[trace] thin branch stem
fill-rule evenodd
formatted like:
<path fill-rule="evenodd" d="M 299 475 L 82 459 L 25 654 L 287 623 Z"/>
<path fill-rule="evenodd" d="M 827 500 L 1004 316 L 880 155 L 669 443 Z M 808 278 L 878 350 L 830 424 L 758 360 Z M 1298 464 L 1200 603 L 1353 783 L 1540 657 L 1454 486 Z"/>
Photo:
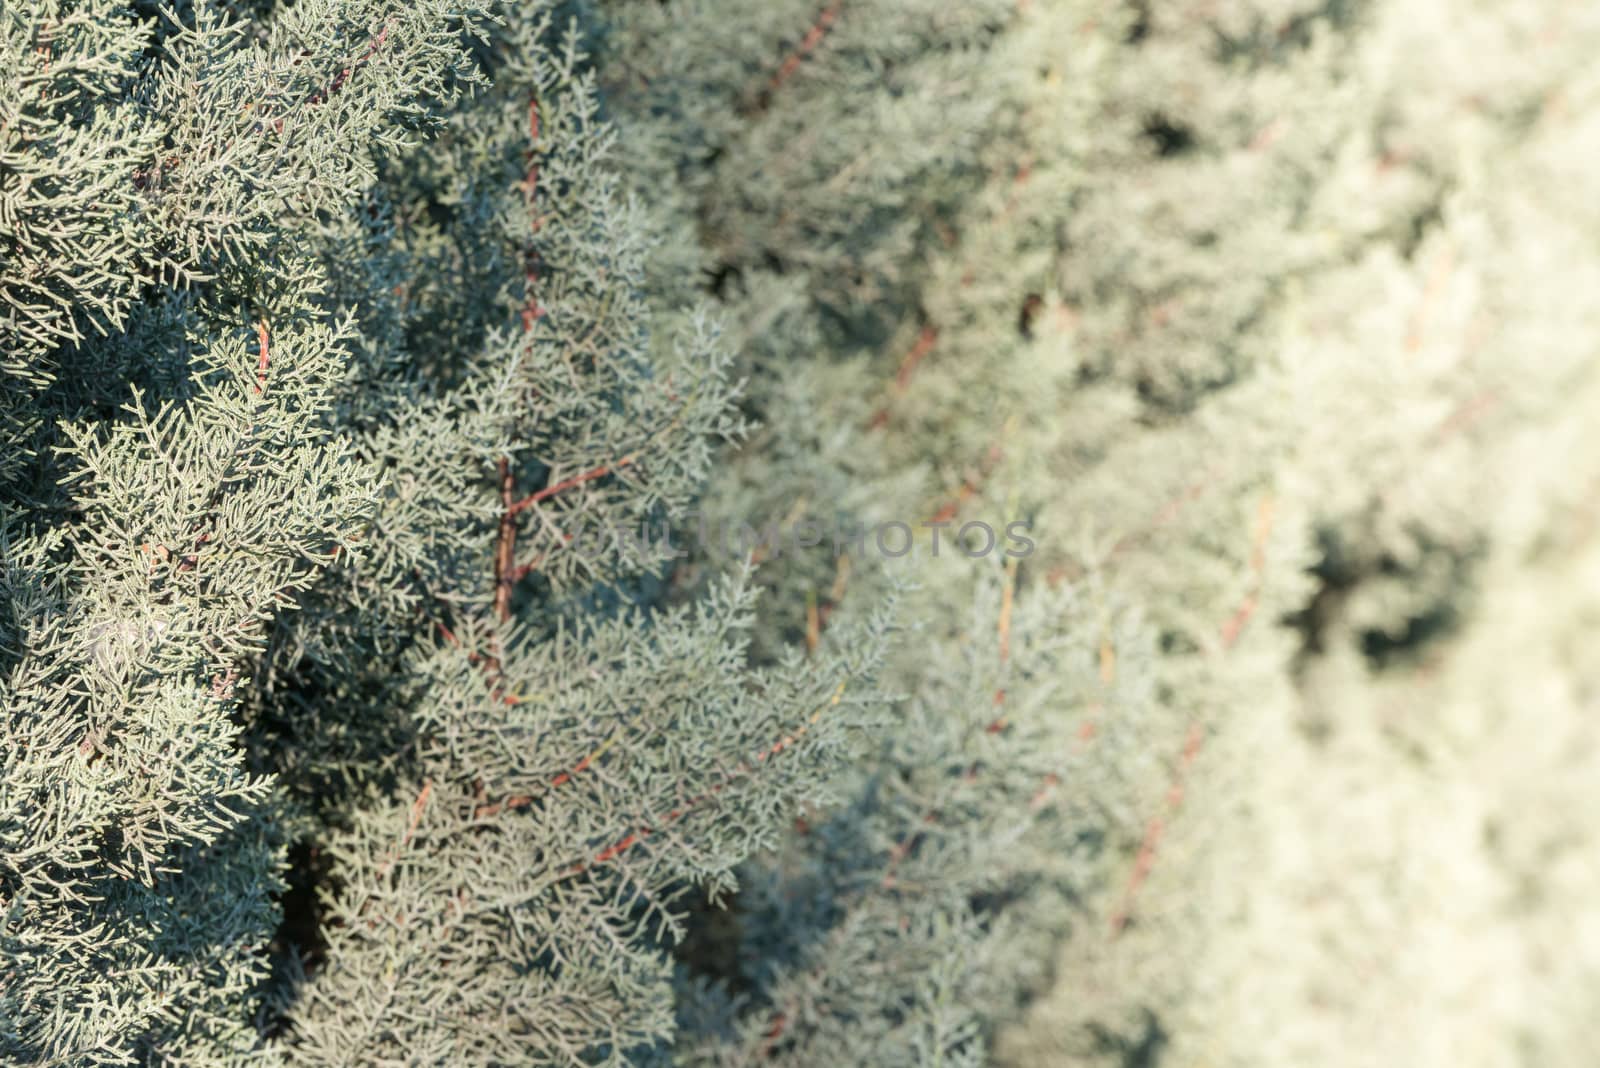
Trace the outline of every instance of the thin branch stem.
<path fill-rule="evenodd" d="M 494 613 L 500 622 L 509 621 L 511 614 L 511 600 L 514 587 L 514 557 L 517 528 L 515 518 L 517 509 L 512 506 L 515 491 L 514 476 L 509 458 L 503 456 L 498 462 L 498 473 L 502 506 L 502 513 L 499 521 L 494 560 L 495 580 Z"/>
<path fill-rule="evenodd" d="M 255 391 L 257 395 L 265 394 L 269 364 L 269 327 L 266 318 L 261 318 L 257 323 L 258 353 L 258 361 Z"/>
<path fill-rule="evenodd" d="M 514 516 L 536 504 L 568 489 L 604 476 L 632 464 L 636 461 L 636 454 L 629 454 L 615 461 L 606 463 L 542 489 L 514 502 L 508 502 L 508 516 Z"/>
<path fill-rule="evenodd" d="M 1184 792 L 1184 781 L 1200 750 L 1205 735 L 1198 722 L 1191 723 L 1174 777 L 1166 796 L 1166 814 L 1153 817 L 1148 825 L 1137 855 L 1134 869 L 1123 895 L 1122 903 L 1111 918 L 1110 925 L 1113 936 L 1120 935 L 1130 921 L 1137 896 L 1153 868 L 1159 846 L 1168 821 L 1177 811 L 1181 804 Z"/>
<path fill-rule="evenodd" d="M 795 49 L 789 54 L 768 82 L 767 91 L 767 102 L 799 69 L 804 62 L 822 42 L 839 16 L 842 6 L 842 0 L 833 0 L 822 11 Z"/>

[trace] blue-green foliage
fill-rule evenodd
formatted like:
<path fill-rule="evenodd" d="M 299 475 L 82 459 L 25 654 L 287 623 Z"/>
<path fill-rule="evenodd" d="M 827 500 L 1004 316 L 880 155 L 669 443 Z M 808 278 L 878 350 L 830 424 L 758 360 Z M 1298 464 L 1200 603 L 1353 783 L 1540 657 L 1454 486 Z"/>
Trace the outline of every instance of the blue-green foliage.
<path fill-rule="evenodd" d="M 0 1061 L 31 1065 L 930 1064 L 1136 1062 L 1164 1043 L 1210 1058 L 1219 1002 L 1198 965 L 1237 916 L 1226 834 L 1258 823 L 1259 739 L 1291 719 L 1294 687 L 1329 635 L 1358 631 L 1375 672 L 1459 616 L 1494 527 L 1469 508 L 1481 396 L 1512 395 L 1531 414 L 1585 374 L 1576 354 L 1525 380 L 1510 327 L 1472 361 L 1465 297 L 1440 310 L 1459 245 L 1504 312 L 1525 294 L 1483 250 L 1502 226 L 1467 151 L 1429 141 L 1431 96 L 1412 101 L 1386 55 L 1382 6 L 1334 0 L 1228 0 L 1201 6 L 1079 0 L 470 0 L 26 1 L 0 6 L 0 943 Z M 728 554 L 696 533 L 812 522 L 819 543 Z M 1527 74 L 1462 142 L 1520 134 L 1548 86 Z M 1026 529 L 1030 552 L 972 553 L 969 522 Z M 889 523 L 913 530 L 905 557 L 832 533 Z"/>
<path fill-rule="evenodd" d="M 0 780 L 0 1054 L 13 1063 L 495 1063 L 618 1057 L 665 1034 L 672 1000 L 664 956 L 683 888 L 726 885 L 730 869 L 803 801 L 816 802 L 874 703 L 866 677 L 887 630 L 877 617 L 820 664 L 796 656 L 754 672 L 744 656 L 752 593 L 740 577 L 668 618 L 612 607 L 663 561 L 652 543 L 568 549 L 570 525 L 622 526 L 681 517 L 718 441 L 739 433 L 715 326 L 686 306 L 653 329 L 643 285 L 651 231 L 640 206 L 621 192 L 576 38 L 541 4 L 495 13 L 468 5 L 310 2 L 240 16 L 208 3 L 158 13 L 106 4 L 39 4 L 5 10 L 4 345 L 7 353 L 4 674 Z"/>

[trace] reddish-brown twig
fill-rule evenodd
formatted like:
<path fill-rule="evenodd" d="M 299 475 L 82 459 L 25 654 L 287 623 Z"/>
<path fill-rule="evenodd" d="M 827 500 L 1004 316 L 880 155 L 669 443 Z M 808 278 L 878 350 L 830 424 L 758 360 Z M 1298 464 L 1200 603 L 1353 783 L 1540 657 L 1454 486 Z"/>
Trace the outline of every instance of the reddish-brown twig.
<path fill-rule="evenodd" d="M 498 472 L 502 510 L 499 522 L 494 560 L 495 582 L 494 609 L 496 618 L 502 622 L 508 621 L 511 615 L 511 599 L 514 587 L 513 571 L 516 534 L 515 510 L 513 506 L 514 476 L 509 458 L 503 457 L 498 462 Z"/>
<path fill-rule="evenodd" d="M 1270 493 L 1263 497 L 1258 509 L 1250 559 L 1251 586 L 1237 610 L 1223 626 L 1221 635 L 1223 650 L 1231 649 L 1258 606 L 1262 580 L 1265 567 L 1266 543 L 1272 529 L 1275 512 L 1274 498 Z"/>
<path fill-rule="evenodd" d="M 398 858 L 400 851 L 408 847 L 419 826 L 424 809 L 431 794 L 432 786 L 431 779 L 425 779 L 417 797 L 411 807 L 407 826 L 397 846 L 379 867 L 378 874 L 380 878 L 386 876 Z"/>
<path fill-rule="evenodd" d="M 821 13 L 796 47 L 785 59 L 767 84 L 768 97 L 777 92 L 799 69 L 804 62 L 821 43 L 838 17 L 842 6 L 842 0 L 833 0 Z"/>
<path fill-rule="evenodd" d="M 997 624 L 998 656 L 1002 671 L 1009 660 L 1011 632 L 1018 561 L 1012 558 L 1006 564 L 1006 577 L 1002 589 L 1002 601 Z M 989 733 L 1001 733 L 1007 727 L 1007 719 L 1003 714 L 998 713 L 985 730 Z M 1005 704 L 1006 690 L 1002 685 L 994 694 L 994 704 L 998 709 Z"/>
<path fill-rule="evenodd" d="M 510 457 L 503 457 L 497 462 L 502 511 L 498 526 L 494 560 L 495 582 L 494 610 L 496 618 L 503 623 L 510 619 L 512 598 L 517 581 L 529 570 L 515 565 L 517 526 L 515 516 L 521 510 L 516 501 L 515 477 Z M 523 192 L 529 212 L 533 214 L 537 197 L 539 170 L 537 148 L 541 132 L 538 99 L 531 96 L 528 106 L 528 127 L 529 143 Z M 538 303 L 536 292 L 538 277 L 534 252 L 530 249 L 526 252 L 525 303 L 521 316 L 524 333 L 532 332 L 534 323 L 545 313 Z M 530 228 L 535 234 L 539 228 L 536 217 Z"/>
<path fill-rule="evenodd" d="M 1112 915 L 1110 924 L 1113 935 L 1120 934 L 1129 922 L 1138 893 L 1153 868 L 1158 848 L 1168 820 L 1174 815 L 1182 802 L 1184 781 L 1200 750 L 1203 739 L 1203 731 L 1198 723 L 1192 723 L 1189 729 L 1181 756 L 1166 796 L 1166 813 L 1153 818 L 1148 825 L 1136 858 L 1134 870 L 1124 893 L 1121 905 Z"/>
<path fill-rule="evenodd" d="M 259 395 L 263 394 L 266 388 L 269 363 L 269 328 L 266 318 L 261 318 L 257 324 L 258 352 L 258 361 L 255 393 Z"/>
<path fill-rule="evenodd" d="M 1129 921 L 1137 894 L 1153 867 L 1166 822 L 1177 810 L 1182 800 L 1184 780 L 1199 751 L 1204 733 L 1197 721 L 1190 726 L 1181 758 L 1166 796 L 1166 815 L 1154 817 L 1148 826 L 1135 861 L 1135 867 L 1124 895 L 1122 904 L 1111 918 L 1112 934 L 1119 934 Z M 1258 507 L 1249 560 L 1251 586 L 1240 605 L 1221 628 L 1221 644 L 1224 651 L 1232 649 L 1258 606 L 1266 562 L 1266 551 L 1275 516 L 1275 497 L 1269 492 L 1262 499 Z"/>
<path fill-rule="evenodd" d="M 924 526 L 933 525 L 948 522 L 958 515 L 962 506 L 969 500 L 980 492 L 988 478 L 1003 457 L 1003 452 L 998 442 L 991 445 L 980 464 L 977 472 L 965 479 L 952 499 L 946 502 L 924 522 Z"/>
<path fill-rule="evenodd" d="M 889 391 L 891 397 L 875 411 L 868 425 L 868 429 L 880 429 L 888 424 L 890 417 L 890 405 L 893 399 L 906 391 L 917 367 L 935 347 L 938 339 L 938 330 L 931 325 L 925 325 L 920 332 L 916 341 L 902 358 Z"/>
<path fill-rule="evenodd" d="M 382 47 L 386 42 L 393 23 L 392 19 L 385 23 L 379 32 L 369 44 L 365 52 L 340 71 L 329 85 L 313 92 L 305 100 L 306 105 L 315 105 L 325 102 L 342 89 L 356 68 L 368 62 Z"/>
<path fill-rule="evenodd" d="M 608 739 L 585 756 L 568 770 L 555 775 L 547 785 L 547 792 L 561 787 L 594 765 L 606 751 L 618 741 L 622 733 L 619 728 Z M 499 813 L 524 807 L 536 800 L 536 795 L 527 794 L 512 796 L 501 801 L 479 805 L 474 811 L 476 818 L 487 818 Z"/>
<path fill-rule="evenodd" d="M 818 600 L 814 590 L 807 590 L 806 597 L 805 643 L 808 655 L 814 655 L 820 645 L 822 626 Z"/>
<path fill-rule="evenodd" d="M 509 706 L 519 704 L 519 699 L 515 696 L 504 692 L 504 681 L 497 658 L 483 655 L 474 650 L 466 649 L 468 663 L 482 668 L 491 698 Z M 435 624 L 441 635 L 450 646 L 465 649 L 464 645 L 456 634 L 443 621 L 435 620 Z"/>
<path fill-rule="evenodd" d="M 508 504 L 508 514 L 513 516 L 540 502 L 576 486 L 605 476 L 633 464 L 636 460 L 636 455 L 630 454 L 615 461 L 602 464 L 537 491 Z"/>

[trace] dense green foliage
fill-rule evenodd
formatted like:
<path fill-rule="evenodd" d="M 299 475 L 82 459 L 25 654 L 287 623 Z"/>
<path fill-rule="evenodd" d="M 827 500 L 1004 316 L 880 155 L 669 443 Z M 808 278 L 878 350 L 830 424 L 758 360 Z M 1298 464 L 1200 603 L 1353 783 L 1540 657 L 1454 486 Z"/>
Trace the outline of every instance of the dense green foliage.
<path fill-rule="evenodd" d="M 1586 1064 L 1583 1007 L 1600 987 L 1600 945 L 1560 943 L 1600 876 L 1546 860 L 1573 848 L 1597 681 L 1577 649 L 1595 609 L 1590 509 L 1597 479 L 1593 183 L 1579 163 L 1596 140 L 1587 58 L 1600 26 L 1556 2 L 1400 5 L 1323 0 L 1228 0 L 1202 5 L 1076 0 L 531 0 L 520 2 L 21 0 L 0 17 L 0 1060 L 21 1065 L 1250 1064 Z M 1551 973 L 1564 993 L 1541 1000 L 1505 977 Z M 1448 1002 L 1434 1017 L 1406 1016 L 1411 984 Z M 1554 742 L 1521 743 L 1531 713 Z"/>

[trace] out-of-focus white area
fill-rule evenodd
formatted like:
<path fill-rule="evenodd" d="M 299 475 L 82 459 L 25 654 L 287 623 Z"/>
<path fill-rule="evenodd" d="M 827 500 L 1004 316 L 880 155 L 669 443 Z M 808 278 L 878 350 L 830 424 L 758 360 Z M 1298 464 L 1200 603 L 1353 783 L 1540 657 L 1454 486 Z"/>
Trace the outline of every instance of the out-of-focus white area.
<path fill-rule="evenodd" d="M 1359 225 L 1416 174 L 1450 175 L 1437 217 L 1414 250 L 1368 245 L 1341 267 L 1296 281 L 1279 357 L 1307 429 L 1287 477 L 1311 512 L 1333 517 L 1347 539 L 1387 545 L 1403 566 L 1330 591 L 1320 603 L 1317 648 L 1236 675 L 1235 711 L 1195 772 L 1141 899 L 1142 922 L 1122 936 L 1079 931 L 1050 993 L 998 1045 L 1004 1063 L 1327 1068 L 1587 1068 L 1600 1063 L 1600 65 L 1600 5 L 1560 0 L 1390 0 L 1372 5 L 1358 96 L 1372 110 L 1327 178 L 1315 210 Z M 1402 657 L 1383 662 L 1362 641 L 1413 602 L 1446 603 L 1451 610 Z M 1460 571 L 1430 571 L 1428 541 L 1470 528 L 1476 532 Z M 1086 1043 L 1083 1021 L 1116 1023 Z"/>

